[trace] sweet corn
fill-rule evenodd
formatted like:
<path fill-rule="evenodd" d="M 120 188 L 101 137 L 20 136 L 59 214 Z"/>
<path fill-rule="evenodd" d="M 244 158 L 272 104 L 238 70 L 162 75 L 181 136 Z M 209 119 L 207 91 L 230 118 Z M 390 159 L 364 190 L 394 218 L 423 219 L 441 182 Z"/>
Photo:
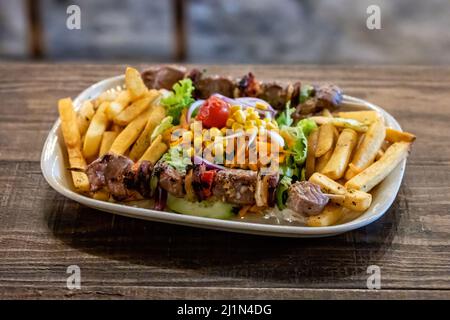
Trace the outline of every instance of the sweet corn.
<path fill-rule="evenodd" d="M 226 124 L 227 127 L 232 127 L 233 123 L 234 125 L 235 120 L 231 118 L 228 118 Z"/>
<path fill-rule="evenodd" d="M 269 129 L 276 129 L 276 126 L 271 122 L 270 122 L 266 124 L 266 128 Z"/>
<path fill-rule="evenodd" d="M 193 132 L 191 131 L 185 131 L 182 136 L 183 138 L 183 142 L 191 142 L 193 138 Z"/>
<path fill-rule="evenodd" d="M 195 148 L 191 147 L 187 149 L 186 148 L 186 152 L 187 156 L 192 157 L 194 156 L 194 149 Z"/>
<path fill-rule="evenodd" d="M 234 122 L 236 123 L 231 124 L 233 125 L 231 126 L 234 131 L 242 130 L 245 127 L 242 124 L 238 123 Z"/>
<path fill-rule="evenodd" d="M 258 119 L 255 120 L 255 122 L 256 126 L 261 127 L 263 127 L 265 125 L 263 121 L 262 120 L 258 118 Z"/>
<path fill-rule="evenodd" d="M 259 102 L 257 102 L 255 106 L 257 109 L 262 110 L 266 110 L 268 109 L 267 105 Z"/>
<path fill-rule="evenodd" d="M 259 117 L 258 113 L 248 113 L 247 115 L 247 119 L 252 120 L 258 120 L 259 118 Z"/>
<path fill-rule="evenodd" d="M 232 116 L 235 121 L 242 124 L 245 123 L 246 119 L 246 114 L 241 110 L 236 110 L 238 111 L 234 112 Z"/>
<path fill-rule="evenodd" d="M 214 127 L 210 129 L 210 135 L 211 139 L 213 139 L 218 136 L 222 136 L 222 131 L 217 128 Z"/>
<path fill-rule="evenodd" d="M 230 110 L 230 114 L 232 114 L 237 111 L 240 110 L 242 110 L 241 106 L 237 105 L 233 105 L 235 106 L 231 106 Z"/>

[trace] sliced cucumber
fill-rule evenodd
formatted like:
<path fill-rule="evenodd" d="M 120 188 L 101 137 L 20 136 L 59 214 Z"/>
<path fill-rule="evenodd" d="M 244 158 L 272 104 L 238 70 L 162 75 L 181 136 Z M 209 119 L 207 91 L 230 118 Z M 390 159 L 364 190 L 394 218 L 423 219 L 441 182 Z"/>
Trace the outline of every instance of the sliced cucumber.
<path fill-rule="evenodd" d="M 183 198 L 178 198 L 173 196 L 169 194 L 167 200 L 167 205 L 169 209 L 178 213 L 197 216 L 213 218 L 220 219 L 230 219 L 233 215 L 233 205 L 219 201 L 211 201 L 191 202 Z"/>

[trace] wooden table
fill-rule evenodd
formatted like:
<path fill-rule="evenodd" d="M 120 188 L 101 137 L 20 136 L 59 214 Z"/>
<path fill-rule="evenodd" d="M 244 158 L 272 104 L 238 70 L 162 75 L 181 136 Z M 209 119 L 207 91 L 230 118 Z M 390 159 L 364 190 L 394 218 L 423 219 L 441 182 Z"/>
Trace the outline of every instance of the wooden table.
<path fill-rule="evenodd" d="M 40 155 L 44 140 L 57 115 L 56 100 L 68 96 L 74 97 L 82 90 L 97 81 L 123 72 L 125 66 L 95 65 L 1 64 L 0 71 L 0 298 L 271 298 L 280 299 L 303 298 L 450 298 L 450 153 L 449 138 L 450 110 L 450 67 L 255 66 L 206 66 L 209 72 L 238 76 L 251 69 L 261 79 L 290 81 L 300 79 L 306 82 L 330 81 L 341 85 L 348 94 L 363 98 L 380 105 L 397 118 L 405 130 L 413 132 L 418 136 L 408 163 L 403 185 L 394 204 L 384 217 L 367 227 L 335 237 L 318 239 L 284 239 L 219 232 L 144 221 L 112 215 L 87 208 L 63 197 L 48 186 L 40 172 Z M 69 290 L 66 286 L 68 265 L 78 265 L 81 269 L 81 290 Z M 381 267 L 381 290 L 367 290 L 367 269 L 371 264 Z"/>

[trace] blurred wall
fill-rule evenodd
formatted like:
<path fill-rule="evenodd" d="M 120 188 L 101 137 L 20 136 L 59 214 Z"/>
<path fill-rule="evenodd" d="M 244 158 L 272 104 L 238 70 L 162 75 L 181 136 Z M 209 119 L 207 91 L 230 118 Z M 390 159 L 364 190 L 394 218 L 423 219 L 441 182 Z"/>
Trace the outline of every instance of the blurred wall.
<path fill-rule="evenodd" d="M 419 0 L 308 0 L 304 1 L 296 0 L 185 0 L 186 62 L 230 63 L 371 63 L 394 64 L 449 64 L 450 59 L 450 0 L 423 1 Z M 107 61 L 130 60 L 154 62 L 168 62 L 174 60 L 175 29 L 174 25 L 175 1 L 161 0 L 72 0 L 36 0 L 39 4 L 43 31 L 42 36 L 45 60 L 84 60 Z M 30 59 L 29 46 L 29 21 L 27 13 L 27 0 L 0 0 L 0 59 Z M 66 9 L 72 3 L 81 7 L 81 30 L 67 30 L 66 25 Z M 381 30 L 370 30 L 366 28 L 367 6 L 375 4 L 381 8 Z"/>

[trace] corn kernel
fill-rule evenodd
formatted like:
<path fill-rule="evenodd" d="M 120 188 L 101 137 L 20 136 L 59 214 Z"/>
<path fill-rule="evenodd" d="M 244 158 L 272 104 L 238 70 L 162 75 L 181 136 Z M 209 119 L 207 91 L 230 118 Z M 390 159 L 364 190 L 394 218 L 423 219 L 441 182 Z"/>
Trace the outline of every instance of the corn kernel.
<path fill-rule="evenodd" d="M 250 113 L 247 115 L 247 119 L 250 120 L 258 120 L 259 118 L 259 117 L 258 113 Z"/>
<path fill-rule="evenodd" d="M 233 113 L 233 117 L 235 121 L 242 124 L 244 123 L 246 119 L 246 115 L 245 114 L 242 110 L 239 110 Z"/>
<path fill-rule="evenodd" d="M 191 147 L 187 149 L 186 152 L 187 156 L 192 157 L 194 156 L 194 149 L 195 148 Z"/>
<path fill-rule="evenodd" d="M 262 110 L 266 110 L 268 109 L 267 105 L 260 102 L 257 102 L 255 106 L 257 109 Z"/>
<path fill-rule="evenodd" d="M 269 129 L 276 129 L 276 126 L 272 123 L 270 122 L 266 124 L 266 128 Z"/>
<path fill-rule="evenodd" d="M 217 129 L 219 128 L 214 127 L 210 129 L 210 136 L 213 141 L 214 139 L 214 138 L 218 136 L 222 136 L 221 130 Z"/>
<path fill-rule="evenodd" d="M 232 129 L 235 131 L 241 130 L 243 129 L 243 125 L 239 123 L 236 123 L 236 122 L 232 124 Z"/>
<path fill-rule="evenodd" d="M 223 136 L 224 134 L 225 136 L 227 129 L 226 127 L 225 127 L 221 128 L 220 130 Z"/>
<path fill-rule="evenodd" d="M 242 110 L 241 106 L 237 105 L 233 105 L 235 106 L 231 106 L 230 110 L 230 114 L 232 114 L 237 111 L 240 110 Z"/>
<path fill-rule="evenodd" d="M 264 126 L 264 124 L 262 120 L 258 118 L 258 119 L 255 120 L 256 127 L 257 126 L 259 127 Z"/>
<path fill-rule="evenodd" d="M 226 124 L 227 127 L 232 127 L 233 123 L 234 125 L 235 120 L 231 118 L 228 118 Z"/>
<path fill-rule="evenodd" d="M 193 137 L 193 132 L 191 131 L 185 131 L 182 136 L 184 142 L 188 142 L 192 141 Z"/>

